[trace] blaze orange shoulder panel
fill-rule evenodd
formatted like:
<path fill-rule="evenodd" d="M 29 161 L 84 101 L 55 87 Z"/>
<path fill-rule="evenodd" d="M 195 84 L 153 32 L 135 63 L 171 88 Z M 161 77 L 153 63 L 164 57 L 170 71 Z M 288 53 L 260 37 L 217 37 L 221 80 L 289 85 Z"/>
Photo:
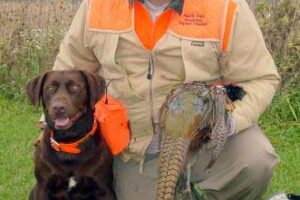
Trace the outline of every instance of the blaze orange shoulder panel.
<path fill-rule="evenodd" d="M 179 35 L 190 38 L 221 40 L 220 39 L 222 24 L 222 17 L 224 16 L 224 12 L 225 4 L 226 0 L 185 0 L 182 15 L 180 15 L 174 11 L 170 25 L 170 30 Z"/>
<path fill-rule="evenodd" d="M 136 2 L 134 6 L 129 8 L 128 0 L 90 0 L 88 19 L 88 28 L 106 31 L 124 31 L 133 28 L 133 20 L 134 22 L 134 28 L 140 40 L 146 49 L 151 50 L 159 39 L 163 36 L 168 29 L 180 36 L 193 39 L 210 40 L 220 41 L 222 45 L 221 47 L 223 51 L 227 51 L 229 44 L 235 12 L 238 4 L 233 0 L 185 0 L 182 14 L 180 15 L 176 12 L 170 9 L 166 11 L 153 23 L 148 12 L 141 3 Z M 133 14 L 133 7 L 135 10 L 134 15 Z M 131 18 L 134 16 L 134 20 Z"/>
<path fill-rule="evenodd" d="M 132 8 L 129 7 L 129 3 L 128 0 L 90 0 L 89 10 L 88 15 L 88 28 L 92 29 L 118 31 L 122 31 L 130 29 L 132 26 Z"/>
<path fill-rule="evenodd" d="M 237 3 L 233 1 L 230 1 L 227 9 L 226 16 L 226 20 L 224 26 L 224 33 L 222 41 L 222 51 L 226 52 L 228 50 L 230 37 L 231 37 L 231 33 L 233 24 L 234 17 L 237 7 Z"/>

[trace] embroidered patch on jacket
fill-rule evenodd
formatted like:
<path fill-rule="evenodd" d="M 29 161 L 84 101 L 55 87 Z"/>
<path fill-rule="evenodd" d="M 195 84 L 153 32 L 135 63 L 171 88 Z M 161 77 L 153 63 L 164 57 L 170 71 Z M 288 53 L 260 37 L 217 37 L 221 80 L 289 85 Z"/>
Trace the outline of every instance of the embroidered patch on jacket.
<path fill-rule="evenodd" d="M 208 24 L 206 18 L 205 20 L 205 16 L 202 14 L 183 14 L 183 16 L 181 20 L 179 22 L 180 25 L 189 26 L 206 26 Z"/>

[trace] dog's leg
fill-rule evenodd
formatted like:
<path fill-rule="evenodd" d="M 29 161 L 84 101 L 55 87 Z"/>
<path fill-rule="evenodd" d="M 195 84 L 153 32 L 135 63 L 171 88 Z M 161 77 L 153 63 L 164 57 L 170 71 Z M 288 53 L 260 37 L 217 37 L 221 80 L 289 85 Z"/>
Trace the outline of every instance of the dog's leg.
<path fill-rule="evenodd" d="M 32 190 L 29 197 L 29 200 L 49 200 L 49 198 L 48 198 L 44 184 L 36 184 L 34 188 Z"/>
<path fill-rule="evenodd" d="M 48 179 L 48 181 L 46 187 L 46 192 L 49 200 L 67 200 L 69 199 L 68 194 L 68 186 L 69 184 L 67 178 L 62 176 L 56 175 L 51 175 Z"/>
<path fill-rule="evenodd" d="M 72 188 L 69 194 L 70 199 L 75 200 L 116 200 L 116 198 L 113 192 L 114 191 L 109 190 L 107 186 L 104 186 L 97 183 L 93 178 L 89 177 L 79 177 L 81 178 L 77 178 L 76 182 L 77 182 L 76 186 Z"/>
<path fill-rule="evenodd" d="M 117 200 L 115 193 L 112 189 L 108 190 L 107 188 L 106 195 L 107 196 L 98 198 L 100 199 L 103 200 L 101 199 L 106 200 Z"/>
<path fill-rule="evenodd" d="M 37 185 L 32 189 L 32 190 L 29 197 L 29 200 L 35 200 L 35 193 Z"/>
<path fill-rule="evenodd" d="M 94 178 L 86 177 L 82 177 L 78 178 L 75 178 L 76 184 L 74 187 L 72 187 L 69 193 L 70 195 L 70 199 L 75 200 L 90 200 L 88 199 L 98 200 L 97 195 L 99 188 L 97 184 L 93 179 Z"/>

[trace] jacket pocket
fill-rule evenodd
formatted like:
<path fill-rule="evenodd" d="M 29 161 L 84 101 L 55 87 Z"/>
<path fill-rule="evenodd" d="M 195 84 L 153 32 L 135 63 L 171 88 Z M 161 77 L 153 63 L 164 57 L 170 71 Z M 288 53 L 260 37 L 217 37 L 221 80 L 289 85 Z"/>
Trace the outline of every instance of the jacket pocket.
<path fill-rule="evenodd" d="M 221 73 L 219 64 L 218 59 L 218 53 L 217 42 L 213 41 L 209 41 L 193 40 L 181 39 L 182 55 L 185 68 L 186 78 L 185 82 L 198 81 L 210 81 L 220 79 Z"/>

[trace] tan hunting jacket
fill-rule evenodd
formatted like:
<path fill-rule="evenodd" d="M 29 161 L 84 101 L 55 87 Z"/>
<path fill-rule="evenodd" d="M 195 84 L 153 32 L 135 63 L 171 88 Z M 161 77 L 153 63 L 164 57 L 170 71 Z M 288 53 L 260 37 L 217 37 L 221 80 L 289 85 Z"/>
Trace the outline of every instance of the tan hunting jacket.
<path fill-rule="evenodd" d="M 54 66 L 54 70 L 80 69 L 98 73 L 106 78 L 107 82 L 111 82 L 108 91 L 109 95 L 119 99 L 126 105 L 131 125 L 131 141 L 128 149 L 123 155 L 135 158 L 142 158 L 153 135 L 152 123 L 157 123 L 157 113 L 167 94 L 174 88 L 185 82 L 197 81 L 218 82 L 231 82 L 240 83 L 248 94 L 242 100 L 235 102 L 236 108 L 233 113 L 233 117 L 236 123 L 236 133 L 242 130 L 254 123 L 270 103 L 280 79 L 271 57 L 265 46 L 262 34 L 253 15 L 244 0 L 184 0 L 173 0 L 153 24 L 148 12 L 140 0 L 129 6 L 128 0 L 84 0 L 81 5 L 62 43 Z"/>

